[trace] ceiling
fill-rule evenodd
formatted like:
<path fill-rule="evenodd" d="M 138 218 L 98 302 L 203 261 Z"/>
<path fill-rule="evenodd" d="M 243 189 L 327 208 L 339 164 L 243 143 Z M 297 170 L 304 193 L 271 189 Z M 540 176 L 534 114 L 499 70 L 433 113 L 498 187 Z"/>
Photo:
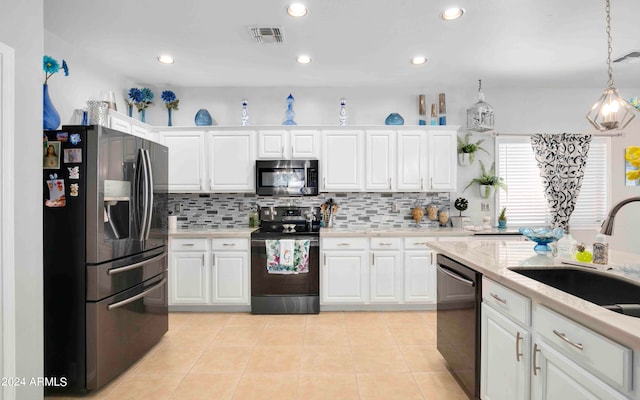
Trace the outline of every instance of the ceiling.
<path fill-rule="evenodd" d="M 156 0 L 112 0 L 100 2 L 81 0 L 45 1 L 45 34 L 52 33 L 106 66 L 141 84 L 181 87 L 358 86 L 409 86 L 430 87 L 474 85 L 481 78 L 485 87 L 606 87 L 606 41 L 604 0 L 456 0 L 372 0 L 301 0 L 310 8 L 307 16 L 295 19 L 286 14 L 287 0 L 192 0 L 178 1 Z M 640 33 L 637 26 L 640 9 L 640 0 L 611 0 L 613 59 L 640 48 Z M 619 87 L 640 87 L 640 64 L 614 64 L 615 85 Z M 248 32 L 251 26 L 280 27 L 284 34 L 284 44 L 257 44 Z M 454 4 L 467 10 L 461 19 L 449 23 L 440 19 L 439 13 Z M 156 59 L 163 52 L 174 56 L 175 64 L 162 66 Z M 314 62 L 307 65 L 296 64 L 295 57 L 302 53 L 309 54 Z M 409 63 L 413 55 L 424 55 L 429 61 L 420 67 Z M 50 54 L 56 58 L 65 58 L 60 54 Z"/>

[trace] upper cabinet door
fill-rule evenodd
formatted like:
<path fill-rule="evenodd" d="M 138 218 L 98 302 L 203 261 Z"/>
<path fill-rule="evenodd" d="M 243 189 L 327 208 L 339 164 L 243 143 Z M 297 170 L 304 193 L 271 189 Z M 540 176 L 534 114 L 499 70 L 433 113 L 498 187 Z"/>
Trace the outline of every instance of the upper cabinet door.
<path fill-rule="evenodd" d="M 448 191 L 456 191 L 457 187 L 457 164 L 456 160 L 457 156 L 457 132 L 453 131 L 429 131 L 428 138 L 429 190 Z"/>
<path fill-rule="evenodd" d="M 160 134 L 162 143 L 169 148 L 169 170 L 168 174 L 169 186 L 169 192 L 181 193 L 188 192 L 197 192 L 206 190 L 205 184 L 206 178 L 206 159 L 204 133 L 190 131 L 186 132 L 174 131 L 169 132 L 163 132 Z"/>
<path fill-rule="evenodd" d="M 321 169 L 323 173 L 322 178 L 321 191 L 362 191 L 364 186 L 363 184 L 364 154 L 364 132 L 355 130 L 342 130 L 338 131 L 323 131 L 322 144 L 322 158 Z"/>
<path fill-rule="evenodd" d="M 396 186 L 398 191 L 425 191 L 427 188 L 427 182 L 425 182 L 427 178 L 426 139 L 429 133 L 425 131 L 401 131 L 397 133 L 397 184 Z"/>
<path fill-rule="evenodd" d="M 396 169 L 395 160 L 395 131 L 366 131 L 366 147 L 365 158 L 366 162 L 365 175 L 365 190 L 370 191 L 378 191 L 391 192 L 395 187 L 395 173 Z"/>
<path fill-rule="evenodd" d="M 209 186 L 208 190 L 212 192 L 255 192 L 255 131 L 225 131 L 225 132 L 208 133 Z"/>
<path fill-rule="evenodd" d="M 290 157 L 289 132 L 285 130 L 262 130 L 257 133 L 258 143 L 258 159 L 289 159 Z"/>
<path fill-rule="evenodd" d="M 320 141 L 321 135 L 319 131 L 313 130 L 294 130 L 290 132 L 290 154 L 293 159 L 320 159 Z"/>

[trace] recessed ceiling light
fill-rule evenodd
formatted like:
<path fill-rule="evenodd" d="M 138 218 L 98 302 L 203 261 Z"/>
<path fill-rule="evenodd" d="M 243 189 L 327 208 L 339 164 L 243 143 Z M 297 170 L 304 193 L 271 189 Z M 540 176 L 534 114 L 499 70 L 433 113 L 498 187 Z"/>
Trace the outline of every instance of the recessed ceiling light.
<path fill-rule="evenodd" d="M 174 60 L 172 56 L 168 55 L 164 54 L 166 55 L 161 55 L 158 57 L 158 61 L 161 63 L 166 64 L 173 64 L 174 62 Z"/>
<path fill-rule="evenodd" d="M 416 56 L 411 59 L 411 64 L 418 65 L 426 63 L 426 58 L 422 56 Z"/>
<path fill-rule="evenodd" d="M 301 64 L 308 64 L 312 61 L 310 57 L 307 55 L 301 55 L 297 57 L 296 61 Z"/>
<path fill-rule="evenodd" d="M 448 21 L 457 19 L 461 17 L 464 13 L 464 9 L 460 8 L 449 8 L 442 12 L 441 17 L 444 20 Z"/>
<path fill-rule="evenodd" d="M 308 10 L 304 4 L 300 3 L 293 3 L 289 5 L 287 9 L 287 13 L 291 16 L 296 17 L 301 17 L 306 15 L 308 11 Z"/>

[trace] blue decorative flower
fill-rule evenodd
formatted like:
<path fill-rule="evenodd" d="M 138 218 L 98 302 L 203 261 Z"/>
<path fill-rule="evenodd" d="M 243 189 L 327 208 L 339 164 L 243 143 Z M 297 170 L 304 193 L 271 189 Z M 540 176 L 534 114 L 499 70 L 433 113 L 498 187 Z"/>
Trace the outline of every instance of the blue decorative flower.
<path fill-rule="evenodd" d="M 148 88 L 137 89 L 139 88 L 131 88 L 128 93 L 129 97 L 135 105 L 138 111 L 145 109 L 151 104 L 154 97 L 152 90 Z"/>
<path fill-rule="evenodd" d="M 141 90 L 144 103 L 145 102 L 150 104 L 154 98 L 154 95 L 150 88 L 144 88 L 142 89 Z"/>
<path fill-rule="evenodd" d="M 140 89 L 136 88 L 131 88 L 128 93 L 129 98 L 131 99 L 133 103 L 137 103 L 142 102 L 143 97 L 141 92 Z"/>
<path fill-rule="evenodd" d="M 169 90 L 166 90 L 161 93 L 161 97 L 164 102 L 167 109 L 173 109 L 178 110 L 178 107 L 179 101 L 176 97 L 176 96 L 174 92 Z"/>
<path fill-rule="evenodd" d="M 60 66 L 59 62 L 50 56 L 44 55 L 43 58 L 43 69 L 45 73 L 45 79 L 44 84 L 47 84 L 48 80 L 51 76 L 59 71 Z M 63 60 L 62 68 L 64 69 L 65 76 L 68 76 L 68 68 L 67 64 L 65 60 Z"/>

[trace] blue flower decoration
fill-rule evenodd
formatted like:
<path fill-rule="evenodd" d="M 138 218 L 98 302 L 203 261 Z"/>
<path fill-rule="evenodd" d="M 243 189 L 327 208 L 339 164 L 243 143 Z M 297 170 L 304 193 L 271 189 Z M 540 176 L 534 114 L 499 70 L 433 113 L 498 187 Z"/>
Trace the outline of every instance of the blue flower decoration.
<path fill-rule="evenodd" d="M 166 90 L 161 93 L 161 97 L 164 102 L 172 102 L 176 100 L 176 96 L 174 92 L 172 91 Z"/>
<path fill-rule="evenodd" d="M 135 103 L 137 103 L 142 102 L 143 98 L 143 96 L 141 90 L 137 88 L 131 88 L 128 93 L 129 98 Z"/>
<path fill-rule="evenodd" d="M 57 73 L 60 67 L 58 61 L 49 56 L 45 55 L 43 58 L 43 68 L 46 74 L 52 74 Z"/>
<path fill-rule="evenodd" d="M 141 88 L 142 97 L 143 101 L 147 103 L 151 103 L 154 98 L 154 95 L 150 88 L 144 88 L 142 90 Z"/>
<path fill-rule="evenodd" d="M 69 71 L 68 66 L 65 60 L 63 60 L 62 63 L 62 67 L 64 71 L 64 75 L 67 76 L 69 75 Z"/>

